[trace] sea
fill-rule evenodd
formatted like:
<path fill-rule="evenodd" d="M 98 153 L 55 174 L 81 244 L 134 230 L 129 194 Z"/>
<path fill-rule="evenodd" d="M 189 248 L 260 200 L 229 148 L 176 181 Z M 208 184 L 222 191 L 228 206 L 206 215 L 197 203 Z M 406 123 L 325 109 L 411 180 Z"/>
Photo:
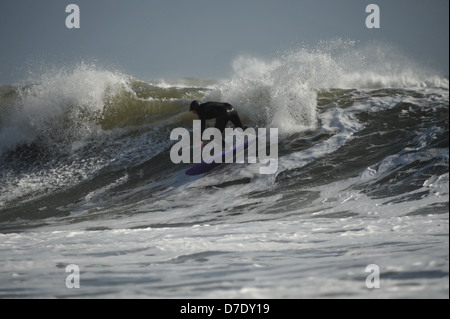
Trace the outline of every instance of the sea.
<path fill-rule="evenodd" d="M 215 79 L 192 78 L 141 80 L 115 67 L 80 61 L 70 65 L 46 67 L 18 84 L 0 86 L 0 298 L 138 298 L 179 299 L 424 298 L 449 298 L 449 85 L 448 70 L 433 69 L 386 45 L 361 46 L 354 42 L 339 40 L 278 52 L 269 58 L 243 54 L 232 60 L 229 76 L 218 75 Z M 187 176 L 184 171 L 196 164 L 171 162 L 170 151 L 176 141 L 170 139 L 171 130 L 182 127 L 192 131 L 194 115 L 187 110 L 192 100 L 228 102 L 234 106 L 246 127 L 278 128 L 278 166 L 274 174 L 260 174 L 261 163 L 227 163 L 198 176 Z"/>

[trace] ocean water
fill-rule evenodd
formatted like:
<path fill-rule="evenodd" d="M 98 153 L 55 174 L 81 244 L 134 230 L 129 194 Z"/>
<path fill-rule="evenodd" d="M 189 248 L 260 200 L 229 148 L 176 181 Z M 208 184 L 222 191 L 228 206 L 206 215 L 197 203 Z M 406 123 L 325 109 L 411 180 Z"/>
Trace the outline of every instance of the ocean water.
<path fill-rule="evenodd" d="M 233 76 L 228 79 L 202 80 L 193 78 L 143 81 L 118 71 L 87 63 L 47 70 L 22 85 L 0 86 L 0 298 L 435 298 L 449 298 L 449 78 L 418 64 L 388 47 L 359 47 L 350 41 L 339 40 L 281 53 L 271 59 L 240 55 L 232 64 Z M 193 164 L 172 164 L 169 154 L 174 141 L 169 140 L 171 130 L 177 127 L 192 128 L 193 115 L 186 110 L 193 99 L 204 101 L 225 101 L 235 105 L 245 125 L 279 129 L 277 173 L 265 175 L 259 173 L 260 164 L 226 164 L 206 174 L 192 177 L 183 172 Z M 74 274 L 80 287 L 72 288 Z M 73 264 L 80 272 L 71 272 Z"/>

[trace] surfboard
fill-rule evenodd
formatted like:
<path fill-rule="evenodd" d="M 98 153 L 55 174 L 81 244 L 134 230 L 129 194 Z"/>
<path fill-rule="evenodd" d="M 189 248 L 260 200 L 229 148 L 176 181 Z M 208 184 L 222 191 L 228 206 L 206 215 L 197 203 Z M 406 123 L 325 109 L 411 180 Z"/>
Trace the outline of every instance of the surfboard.
<path fill-rule="evenodd" d="M 212 158 L 212 162 L 208 163 L 204 161 L 186 170 L 185 174 L 191 176 L 202 174 L 206 173 L 219 166 L 226 164 L 225 161 L 226 155 L 232 152 L 234 155 L 239 151 L 243 149 L 247 149 L 249 145 L 257 141 L 257 137 L 253 137 L 247 141 L 230 149 L 223 152 L 223 153 Z M 216 160 L 221 157 L 222 159 L 222 163 L 217 163 Z"/>

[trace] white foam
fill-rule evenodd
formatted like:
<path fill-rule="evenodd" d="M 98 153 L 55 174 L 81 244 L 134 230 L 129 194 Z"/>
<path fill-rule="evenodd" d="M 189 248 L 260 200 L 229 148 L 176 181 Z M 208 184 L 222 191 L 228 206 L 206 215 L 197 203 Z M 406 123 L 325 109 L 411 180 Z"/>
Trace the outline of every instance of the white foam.
<path fill-rule="evenodd" d="M 223 82 L 205 96 L 205 100 L 223 100 L 235 105 L 246 118 L 261 126 L 279 128 L 282 135 L 314 128 L 317 123 L 317 91 L 331 88 L 350 88 L 354 89 L 369 88 L 407 88 L 442 87 L 448 89 L 449 81 L 435 71 L 420 65 L 407 57 L 391 45 L 379 43 L 360 46 L 353 41 L 337 39 L 329 41 L 323 41 L 313 47 L 292 50 L 272 59 L 266 59 L 248 55 L 238 56 L 232 63 L 234 74 L 231 80 Z"/>
<path fill-rule="evenodd" d="M 0 235 L 0 275 L 2 295 L 14 294 L 18 297 L 83 297 L 102 298 L 106 297 L 127 298 L 137 297 L 170 298 L 183 298 L 187 296 L 194 298 L 325 298 L 329 297 L 384 298 L 417 298 L 425 296 L 441 298 L 448 294 L 448 281 L 438 276 L 448 273 L 448 235 L 448 219 L 433 215 L 424 222 L 422 217 L 395 216 L 383 218 L 319 218 L 298 220 L 298 218 L 217 225 L 197 225 L 190 227 L 178 227 L 89 231 L 72 230 L 31 232 L 27 233 Z M 377 264 L 381 271 L 381 289 L 369 290 L 364 284 L 368 275 L 365 271 L 368 264 Z M 70 263 L 80 267 L 80 289 L 69 289 L 64 285 L 67 275 L 66 268 Z"/>
<path fill-rule="evenodd" d="M 59 147 L 64 147 L 68 141 L 78 140 L 89 137 L 100 129 L 94 122 L 88 120 L 85 116 L 95 116 L 96 112 L 101 112 L 105 104 L 105 99 L 113 95 L 119 90 L 127 87 L 128 78 L 121 74 L 103 70 L 91 65 L 80 64 L 73 69 L 62 69 L 50 71 L 33 80 L 33 84 L 20 89 L 20 96 L 15 102 L 13 109 L 7 116 L 6 126 L 0 128 L 0 155 L 6 151 L 12 150 L 20 145 L 29 145 L 39 137 L 41 141 L 51 146 L 56 141 L 63 141 Z"/>

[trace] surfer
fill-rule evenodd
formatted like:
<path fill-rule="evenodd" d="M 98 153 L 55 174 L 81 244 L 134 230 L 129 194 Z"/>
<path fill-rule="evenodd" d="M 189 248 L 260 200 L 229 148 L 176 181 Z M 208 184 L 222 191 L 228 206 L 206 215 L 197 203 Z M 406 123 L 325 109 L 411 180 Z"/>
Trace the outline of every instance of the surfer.
<path fill-rule="evenodd" d="M 201 121 L 201 134 L 203 135 L 205 128 L 206 120 L 216 119 L 215 128 L 219 129 L 223 133 L 229 121 L 231 121 L 235 128 L 243 128 L 242 123 L 238 114 L 238 113 L 232 105 L 228 103 L 216 102 L 208 102 L 200 104 L 198 101 L 193 101 L 190 105 L 190 111 L 197 115 Z"/>

